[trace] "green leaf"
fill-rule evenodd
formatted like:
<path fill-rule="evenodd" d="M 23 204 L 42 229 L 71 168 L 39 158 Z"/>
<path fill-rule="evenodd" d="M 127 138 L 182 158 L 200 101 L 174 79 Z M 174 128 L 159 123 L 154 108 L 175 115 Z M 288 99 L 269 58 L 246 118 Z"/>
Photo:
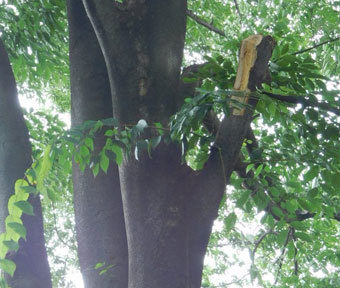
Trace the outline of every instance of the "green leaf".
<path fill-rule="evenodd" d="M 318 176 L 319 171 L 319 167 L 318 166 L 315 166 L 311 167 L 309 171 L 304 175 L 304 179 L 307 183 L 308 182 L 312 180 Z"/>
<path fill-rule="evenodd" d="M 104 262 L 100 262 L 95 265 L 95 269 L 99 269 L 103 267 L 105 264 Z"/>
<path fill-rule="evenodd" d="M 289 259 L 293 259 L 295 255 L 295 247 L 293 242 L 291 240 L 288 244 L 288 251 L 287 255 Z"/>
<path fill-rule="evenodd" d="M 7 224 L 9 228 L 10 228 L 21 237 L 26 240 L 26 236 L 27 232 L 26 229 L 23 224 L 16 222 L 11 222 Z"/>
<path fill-rule="evenodd" d="M 45 149 L 42 161 L 39 166 L 39 172 L 37 176 L 37 186 L 36 186 L 38 191 L 42 191 L 44 187 L 44 180 L 46 177 L 46 176 L 52 167 L 52 160 L 50 156 L 52 146 L 51 145 L 47 145 Z"/>
<path fill-rule="evenodd" d="M 109 166 L 109 159 L 106 154 L 104 149 L 100 154 L 100 166 L 102 170 L 103 170 L 106 174 Z"/>
<path fill-rule="evenodd" d="M 273 208 L 272 206 L 272 212 L 277 216 L 281 218 L 285 217 L 284 216 L 284 215 L 282 211 L 279 207 L 274 206 Z"/>
<path fill-rule="evenodd" d="M 21 186 L 21 189 L 30 194 L 36 194 L 37 192 L 36 188 L 33 186 Z"/>
<path fill-rule="evenodd" d="M 298 238 L 304 241 L 308 242 L 312 242 L 312 238 L 307 234 L 303 232 L 295 232 L 294 235 Z"/>
<path fill-rule="evenodd" d="M 97 163 L 93 166 L 92 171 L 95 178 L 97 175 L 98 175 L 100 166 L 99 163 Z"/>
<path fill-rule="evenodd" d="M 82 145 L 80 148 L 80 154 L 83 158 L 87 157 L 90 153 L 88 149 L 85 145 Z"/>
<path fill-rule="evenodd" d="M 164 134 L 164 130 L 162 124 L 160 122 L 157 122 L 153 124 L 157 127 L 157 130 L 160 136 L 163 136 Z"/>
<path fill-rule="evenodd" d="M 6 259 L 0 259 L 0 269 L 7 273 L 13 277 L 14 273 L 16 269 L 16 265 L 12 260 Z"/>
<path fill-rule="evenodd" d="M 237 218 L 236 214 L 233 212 L 229 214 L 224 220 L 224 225 L 225 229 L 224 229 L 226 233 L 229 233 L 234 226 L 235 226 Z"/>
<path fill-rule="evenodd" d="M 24 214 L 25 212 L 25 214 L 34 216 L 33 208 L 31 204 L 27 201 L 17 201 L 19 202 L 15 202 L 14 205 L 21 209 Z"/>
<path fill-rule="evenodd" d="M 118 146 L 118 145 L 114 145 L 111 147 L 112 153 L 113 151 L 116 155 L 116 159 L 115 160 L 118 166 L 121 165 L 121 164 L 123 160 L 123 155 L 121 147 Z"/>
<path fill-rule="evenodd" d="M 254 175 L 255 178 L 258 177 L 261 172 L 263 168 L 263 164 L 260 164 L 256 169 Z"/>
<path fill-rule="evenodd" d="M 246 173 L 247 173 L 253 168 L 255 164 L 251 163 L 253 164 L 249 164 L 246 168 Z"/>
<path fill-rule="evenodd" d="M 249 198 L 250 196 L 251 191 L 249 190 L 244 190 L 239 194 L 241 194 L 239 199 L 237 200 L 236 205 L 237 207 L 242 208 L 243 206 Z"/>
<path fill-rule="evenodd" d="M 298 230 L 306 230 L 306 225 L 302 222 L 298 221 L 294 221 L 289 224 L 294 228 Z"/>
<path fill-rule="evenodd" d="M 305 199 L 300 198 L 296 200 L 298 201 L 298 202 L 302 208 L 308 211 L 313 212 L 313 210 L 309 201 Z"/>
<path fill-rule="evenodd" d="M 278 235 L 277 238 L 277 242 L 280 247 L 282 247 L 284 244 L 287 238 L 289 230 L 287 229 L 282 230 Z"/>
<path fill-rule="evenodd" d="M 116 133 L 116 131 L 111 129 L 110 129 L 105 132 L 105 136 L 110 137 L 114 136 Z"/>
<path fill-rule="evenodd" d="M 87 137 L 84 141 L 86 146 L 93 151 L 94 149 L 94 142 L 92 138 Z"/>
<path fill-rule="evenodd" d="M 282 47 L 281 51 L 281 55 L 282 55 L 286 54 L 289 50 L 289 44 L 287 43 Z"/>
<path fill-rule="evenodd" d="M 9 251 L 17 251 L 19 249 L 19 245 L 18 242 L 12 240 L 8 241 L 4 240 L 2 243 L 7 247 Z"/>

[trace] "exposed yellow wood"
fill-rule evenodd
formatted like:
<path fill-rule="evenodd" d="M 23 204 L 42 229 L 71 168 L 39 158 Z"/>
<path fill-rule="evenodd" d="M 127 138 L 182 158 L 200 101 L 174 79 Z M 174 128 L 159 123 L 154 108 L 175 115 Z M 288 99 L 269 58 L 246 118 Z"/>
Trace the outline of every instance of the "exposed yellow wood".
<path fill-rule="evenodd" d="M 256 48 L 261 42 L 264 36 L 260 35 L 252 35 L 242 41 L 239 58 L 239 64 L 237 72 L 236 78 L 233 89 L 239 91 L 246 91 L 251 92 L 248 88 L 249 77 L 251 68 L 254 66 L 257 56 L 257 50 Z M 232 96 L 232 98 L 244 104 L 248 103 L 248 97 L 240 96 Z M 238 109 L 234 108 L 232 114 L 235 115 L 243 115 L 245 109 Z"/>

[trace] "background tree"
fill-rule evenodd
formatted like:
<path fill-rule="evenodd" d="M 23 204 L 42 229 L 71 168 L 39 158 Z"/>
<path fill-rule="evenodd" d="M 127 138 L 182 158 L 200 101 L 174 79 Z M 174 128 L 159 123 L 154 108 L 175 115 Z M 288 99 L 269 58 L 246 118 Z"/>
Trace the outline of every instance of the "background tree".
<path fill-rule="evenodd" d="M 6 255 L 7 251 L 16 250 L 14 253 L 9 252 L 8 258 L 16 263 L 16 270 L 6 258 L 0 261 L 1 266 L 6 272 L 11 273 L 13 277 L 6 277 L 10 287 L 52 287 L 45 245 L 41 205 L 39 196 L 30 195 L 21 190 L 20 183 L 16 183 L 17 179 L 22 178 L 32 162 L 31 155 L 31 145 L 29 139 L 28 132 L 18 100 L 16 85 L 14 77 L 6 51 L 2 42 L 0 40 L 0 94 L 1 98 L 0 119 L 1 123 L 0 128 L 1 137 L 0 164 L 0 184 L 2 188 L 0 193 L 1 201 L 1 213 L 0 220 L 2 233 L 7 229 L 8 235 L 2 234 L 0 237 L 2 243 L 5 243 L 0 252 L 2 258 Z M 30 211 L 24 210 L 20 204 L 27 199 L 34 210 L 34 214 Z M 24 215 L 21 222 L 20 217 L 23 211 L 29 215 Z M 21 238 L 19 243 L 20 249 L 16 241 Z M 11 196 L 15 190 L 15 195 Z"/>
<path fill-rule="evenodd" d="M 87 169 L 82 175 L 75 164 L 73 177 L 80 264 L 87 286 L 111 286 L 116 276 L 123 282 L 128 279 L 117 275 L 127 275 L 126 244 L 128 248 L 129 287 L 199 287 L 204 256 L 212 225 L 220 206 L 218 230 L 211 236 L 209 253 L 217 259 L 215 266 L 206 269 L 203 286 L 213 287 L 208 275 L 224 272 L 228 267 L 237 265 L 231 259 L 231 251 L 249 249 L 251 257 L 250 277 L 229 280 L 243 287 L 255 279 L 262 285 L 292 285 L 307 287 L 336 285 L 338 264 L 336 240 L 338 236 L 338 200 L 339 158 L 338 91 L 331 91 L 339 77 L 337 2 L 276 1 L 189 1 L 187 10 L 186 2 L 136 1 L 84 1 L 93 29 L 89 24 L 80 1 L 69 1 L 71 89 L 72 97 L 72 119 L 74 127 L 84 121 L 114 116 L 117 121 L 89 122 L 71 133 L 76 147 L 73 153 L 82 170 L 89 163 L 96 178 Z M 67 90 L 67 59 L 58 56 L 65 46 L 65 16 L 62 1 L 54 3 L 45 0 L 39 14 L 47 25 L 32 26 L 33 20 L 27 20 L 28 25 L 15 25 L 13 21 L 3 25 L 5 31 L 36 31 L 48 26 L 54 37 L 43 39 L 44 33 L 35 33 L 37 41 L 45 40 L 49 44 L 42 47 L 23 41 L 28 36 L 16 38 L 23 49 L 17 49 L 10 32 L 2 35 L 9 46 L 15 69 L 32 89 L 48 81 L 53 84 L 44 86 L 47 95 L 55 95 L 55 88 L 61 84 L 59 91 Z M 246 116 L 231 116 L 229 106 L 238 105 L 231 97 L 238 59 L 237 54 L 241 40 L 255 33 L 271 34 L 278 43 L 268 67 L 272 75 L 271 87 L 257 85 L 262 91 L 252 93 Z M 12 19 L 32 10 L 23 0 L 15 9 L 5 7 L 2 19 Z M 44 50 L 55 56 L 45 58 L 56 63 L 62 77 L 47 77 L 40 71 L 48 71 L 51 62 L 37 61 Z M 109 158 L 120 164 L 122 147 L 136 155 L 126 154 L 119 170 L 120 186 L 113 164 L 108 167 Z M 206 57 L 207 64 L 185 68 L 180 79 L 183 50 L 185 65 Z M 30 64 L 35 70 L 19 73 L 23 55 L 32 60 Z M 102 276 L 98 277 L 94 268 L 98 262 L 105 262 Z M 55 100 L 61 109 L 66 110 L 67 97 L 59 97 Z M 107 73 L 92 28 L 96 33 L 106 64 Z M 256 224 L 258 228 L 253 231 L 242 229 L 241 223 L 247 226 Z M 327 265 L 321 277 L 310 270 L 311 265 L 316 271 Z M 173 142 L 181 143 L 182 150 L 174 144 L 165 144 L 170 134 Z M 97 138 L 92 134 L 104 125 L 110 127 L 106 133 L 103 127 Z M 101 228 L 103 235 L 93 233 L 93 224 Z M 235 187 L 222 196 L 227 183 Z M 110 202 L 110 189 L 115 196 L 119 200 Z M 113 243 L 122 248 L 118 253 L 113 250 Z M 63 157 L 66 152 L 62 149 L 54 154 Z M 156 149 L 148 156 L 147 147 Z M 93 196 L 94 189 L 104 197 Z M 186 161 L 196 172 L 180 162 Z M 225 244 L 229 249 L 216 250 Z M 111 175 L 106 177 L 98 168 Z M 266 72 L 266 64 L 259 71 Z M 197 85 L 202 89 L 195 93 Z M 122 206 L 119 199 L 121 190 Z"/>

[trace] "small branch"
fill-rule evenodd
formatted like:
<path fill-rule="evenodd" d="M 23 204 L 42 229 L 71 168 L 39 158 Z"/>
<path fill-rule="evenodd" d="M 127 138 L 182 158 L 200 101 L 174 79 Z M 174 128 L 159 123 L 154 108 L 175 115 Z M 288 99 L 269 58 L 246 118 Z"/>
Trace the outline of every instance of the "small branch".
<path fill-rule="evenodd" d="M 299 268 L 298 264 L 297 255 L 298 251 L 295 245 L 294 246 L 294 251 L 295 249 L 294 254 L 294 275 L 298 276 Z M 292 233 L 292 237 L 294 242 L 296 241 L 296 237 L 294 232 L 295 232 L 294 228 L 293 227 Z"/>
<path fill-rule="evenodd" d="M 284 245 L 282 249 L 281 254 L 278 258 L 274 263 L 277 263 L 279 260 L 279 265 L 276 278 L 274 284 L 274 285 L 278 282 L 279 276 L 280 276 L 283 263 L 284 258 L 284 254 L 286 250 L 287 246 L 289 242 L 289 238 L 291 237 L 293 232 L 292 228 L 290 228 L 287 235 Z"/>
<path fill-rule="evenodd" d="M 292 55 L 296 55 L 304 53 L 321 46 L 326 44 L 340 40 L 340 37 L 336 37 L 338 38 L 331 39 L 320 43 L 308 48 L 292 53 L 290 54 Z"/>
<path fill-rule="evenodd" d="M 214 32 L 224 37 L 226 37 L 226 34 L 221 30 L 217 28 L 211 24 L 202 19 L 195 14 L 194 13 L 192 10 L 188 9 L 187 10 L 187 16 L 191 18 L 195 21 L 201 25 Z"/>
<path fill-rule="evenodd" d="M 270 231 L 267 231 L 259 237 L 260 238 L 256 241 L 255 241 L 254 245 L 255 244 L 253 251 L 252 250 L 253 260 L 255 257 L 255 255 L 258 248 L 261 243 L 265 238 L 267 236 L 270 234 L 273 234 L 274 233 L 272 229 L 268 230 Z"/>
<path fill-rule="evenodd" d="M 240 19 L 240 23 L 241 22 L 242 16 L 242 14 L 241 14 L 237 0 L 234 0 L 234 3 L 238 14 Z"/>
<path fill-rule="evenodd" d="M 338 116 L 340 116 L 340 109 L 332 106 L 327 103 L 323 102 L 320 103 L 311 101 L 302 97 L 290 95 L 286 95 L 276 94 L 264 91 L 262 91 L 262 94 L 264 94 L 272 98 L 276 99 L 280 101 L 289 103 L 298 104 L 298 103 L 308 107 L 316 107 L 326 111 L 331 112 L 337 115 Z"/>

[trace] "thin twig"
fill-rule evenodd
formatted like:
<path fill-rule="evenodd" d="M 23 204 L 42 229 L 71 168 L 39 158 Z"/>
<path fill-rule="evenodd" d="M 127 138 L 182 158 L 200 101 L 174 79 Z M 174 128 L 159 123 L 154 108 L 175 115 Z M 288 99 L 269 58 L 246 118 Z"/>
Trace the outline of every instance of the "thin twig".
<path fill-rule="evenodd" d="M 255 258 L 255 254 L 258 248 L 261 243 L 265 238 L 267 236 L 270 234 L 273 234 L 274 233 L 272 229 L 269 229 L 271 230 L 267 231 L 259 237 L 260 238 L 256 241 L 255 241 L 254 245 L 255 244 L 254 248 L 252 252 L 253 256 L 253 260 Z"/>
<path fill-rule="evenodd" d="M 277 284 L 279 277 L 280 276 L 283 263 L 284 257 L 285 252 L 291 236 L 293 231 L 292 228 L 290 228 L 287 234 L 286 241 L 285 239 L 284 245 L 282 249 L 281 254 L 278 258 L 274 263 L 277 263 L 279 260 L 279 265 L 276 278 L 274 284 L 274 285 Z"/>
<path fill-rule="evenodd" d="M 304 53 L 316 48 L 325 44 L 326 44 L 340 40 L 340 37 L 336 37 L 338 38 L 330 39 L 328 40 L 315 45 L 305 49 L 303 49 L 299 51 L 292 53 L 290 54 L 292 55 L 296 55 Z"/>
<path fill-rule="evenodd" d="M 242 14 L 241 14 L 237 0 L 234 0 L 234 3 L 238 14 L 240 19 L 240 23 L 242 19 Z"/>
<path fill-rule="evenodd" d="M 195 21 L 201 25 L 218 34 L 224 37 L 226 37 L 226 34 L 221 30 L 217 28 L 211 24 L 202 19 L 193 12 L 192 10 L 188 9 L 187 8 L 187 13 L 186 11 L 187 16 L 191 18 Z"/>
<path fill-rule="evenodd" d="M 294 275 L 297 276 L 298 276 L 299 268 L 298 264 L 297 255 L 298 251 L 295 245 L 294 246 L 294 250 L 295 248 L 294 255 Z M 294 242 L 296 241 L 295 230 L 296 229 L 292 228 L 292 238 Z"/>

